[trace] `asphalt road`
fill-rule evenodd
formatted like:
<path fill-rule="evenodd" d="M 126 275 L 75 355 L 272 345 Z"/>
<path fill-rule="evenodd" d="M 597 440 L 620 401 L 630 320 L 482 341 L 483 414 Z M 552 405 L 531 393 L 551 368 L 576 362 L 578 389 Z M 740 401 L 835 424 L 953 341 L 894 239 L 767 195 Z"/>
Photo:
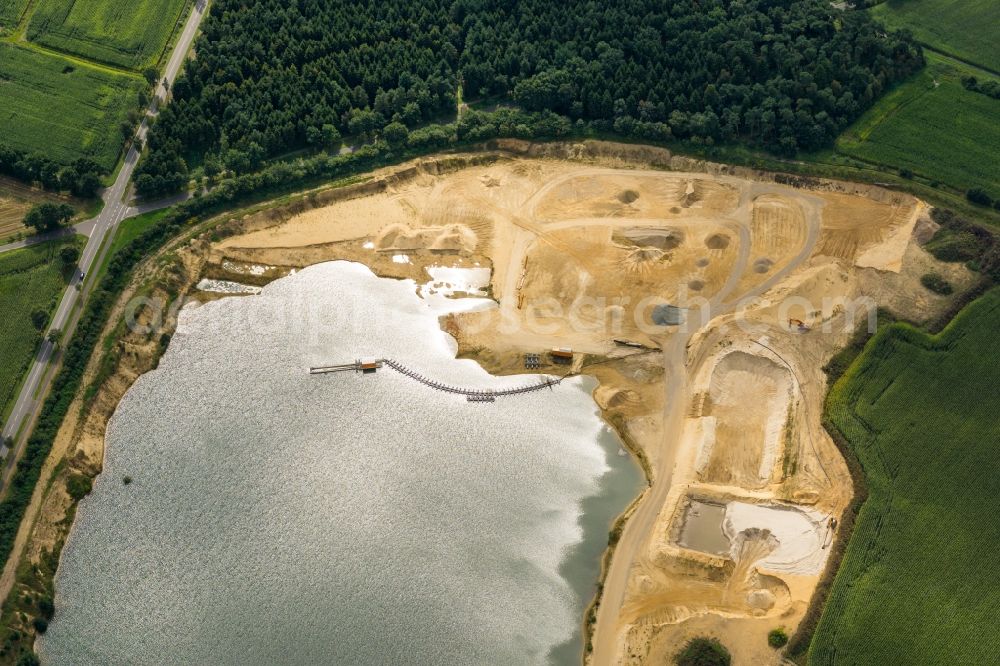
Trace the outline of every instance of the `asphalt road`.
<path fill-rule="evenodd" d="M 74 234 L 89 236 L 96 222 L 97 218 L 93 218 L 74 225 L 54 231 L 33 235 L 23 239 L 0 245 L 0 254 L 6 252 L 31 246 L 59 238 L 72 236 Z"/>
<path fill-rule="evenodd" d="M 141 155 L 135 146 L 140 141 L 133 141 L 114 184 L 101 195 L 106 205 L 97 217 L 78 226 L 89 230 L 89 238 L 78 263 L 79 270 L 70 282 L 50 323 L 46 336 L 35 358 L 12 411 L 3 428 L 2 441 L 17 434 L 26 420 L 30 420 L 37 414 L 53 374 L 49 372 L 49 363 L 57 349 L 47 338 L 49 331 L 56 330 L 64 332 L 64 342 L 72 332 L 74 311 L 89 287 L 85 276 L 96 263 L 103 243 L 123 219 L 151 210 L 148 206 L 130 207 L 125 201 L 134 169 Z M 189 17 L 175 45 L 147 113 L 153 115 L 167 94 L 162 80 L 173 83 L 186 57 L 207 7 L 207 0 L 198 0 Z M 4 486 L 27 437 L 27 432 L 23 432 L 21 437 L 14 443 L 15 455 L 10 456 L 7 446 L 0 446 L 0 457 L 9 462 L 4 478 Z M 136 134 L 136 139 L 144 141 L 148 128 L 145 118 Z"/>
<path fill-rule="evenodd" d="M 90 236 L 100 217 L 95 217 L 57 231 L 33 235 L 20 240 L 0 245 L 0 254 L 10 251 L 35 245 L 64 237 L 68 237 L 74 234 Z M 191 192 L 184 192 L 170 197 L 149 202 L 136 203 L 128 208 L 123 219 L 126 219 L 149 212 L 169 207 L 191 198 Z"/>

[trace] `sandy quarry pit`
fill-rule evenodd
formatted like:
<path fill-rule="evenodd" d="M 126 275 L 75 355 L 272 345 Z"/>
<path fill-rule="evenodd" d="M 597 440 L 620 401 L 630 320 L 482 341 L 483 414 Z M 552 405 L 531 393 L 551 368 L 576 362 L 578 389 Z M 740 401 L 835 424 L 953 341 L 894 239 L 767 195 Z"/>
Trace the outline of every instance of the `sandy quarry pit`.
<path fill-rule="evenodd" d="M 850 304 L 885 278 L 913 287 L 928 259 L 910 238 L 926 207 L 911 196 L 827 181 L 798 189 L 767 178 L 612 167 L 559 160 L 500 158 L 446 173 L 419 169 L 391 184 L 280 219 L 260 215 L 239 221 L 237 233 L 212 246 L 208 268 L 218 278 L 224 263 L 290 268 L 331 259 L 359 260 L 380 274 L 427 284 L 429 266 L 492 268 L 488 293 L 499 303 L 497 308 L 446 316 L 441 325 L 458 340 L 460 355 L 475 358 L 494 374 L 524 372 L 523 353 L 543 353 L 543 373 L 585 372 L 600 380 L 593 397 L 643 465 L 651 484 L 629 519 L 607 571 L 590 660 L 595 664 L 661 663 L 692 628 L 721 637 L 732 649 L 736 664 L 778 663 L 778 654 L 766 647 L 766 632 L 779 625 L 793 632 L 803 615 L 826 564 L 833 519 L 839 519 L 854 492 L 845 463 L 819 422 L 826 381 L 820 367 L 854 330 L 845 324 Z M 693 501 L 716 507 L 723 548 L 700 550 L 682 539 Z M 684 325 L 656 325 L 658 306 L 677 303 Z M 554 366 L 544 353 L 553 347 L 570 347 L 577 353 L 572 366 Z M 619 346 L 614 339 L 636 342 L 645 349 Z M 788 322 L 801 319 L 808 332 Z"/>
<path fill-rule="evenodd" d="M 847 307 L 886 276 L 913 291 L 927 256 L 910 239 L 925 206 L 910 196 L 826 181 L 801 190 L 768 179 L 622 168 L 547 159 L 501 159 L 443 174 L 421 171 L 367 196 L 352 197 L 281 220 L 242 220 L 241 231 L 214 246 L 211 260 L 293 267 L 333 258 L 361 261 L 383 275 L 428 282 L 428 266 L 492 267 L 489 292 L 499 307 L 444 317 L 441 325 L 458 340 L 460 355 L 475 358 L 494 374 L 524 372 L 522 353 L 543 352 L 543 373 L 585 372 L 600 380 L 593 397 L 643 465 L 652 484 L 630 517 L 606 575 L 590 663 L 661 663 L 692 628 L 721 637 L 733 650 L 736 664 L 778 663 L 778 655 L 766 645 L 766 632 L 779 625 L 792 632 L 802 617 L 825 566 L 834 529 L 853 492 L 846 465 L 819 422 L 826 381 L 820 367 L 848 338 Z M 724 548 L 706 553 L 681 539 L 693 501 L 717 507 Z M 681 303 L 682 326 L 656 325 L 656 306 Z M 577 354 L 572 366 L 553 366 L 544 353 L 552 347 L 571 347 Z M 640 343 L 645 349 L 619 346 L 614 339 Z"/>
<path fill-rule="evenodd" d="M 596 626 L 584 626 L 593 643 L 592 664 L 668 663 L 681 642 L 692 635 L 717 635 L 730 649 L 738 666 L 778 663 L 778 655 L 766 645 L 766 633 L 778 625 L 794 632 L 820 579 L 829 540 L 836 536 L 828 520 L 840 517 L 853 494 L 848 469 L 819 422 L 827 383 L 821 368 L 850 335 L 843 304 L 868 294 L 917 321 L 947 308 L 948 301 L 921 288 L 918 277 L 933 268 L 963 287 L 972 279 L 934 261 L 910 236 L 926 208 L 912 197 L 866 186 L 826 181 L 776 184 L 774 175 L 678 158 L 661 149 L 594 142 L 568 145 L 504 142 L 501 151 L 430 158 L 375 172 L 363 183 L 318 191 L 287 204 L 234 218 L 171 252 L 182 264 L 167 267 L 184 278 L 173 287 L 207 301 L 222 295 L 194 289 L 202 279 L 258 287 L 308 264 L 340 259 L 363 262 L 379 275 L 414 280 L 416 290 L 450 291 L 444 267 L 492 269 L 485 291 L 498 307 L 442 317 L 442 327 L 457 339 L 459 355 L 476 359 L 492 373 L 524 373 L 523 353 L 541 352 L 543 373 L 584 372 L 598 379 L 594 400 L 643 468 L 651 484 L 633 507 L 606 571 Z M 128 338 L 118 369 L 101 390 L 87 423 L 60 436 L 60 451 L 79 468 L 100 467 L 104 424 L 129 384 L 154 363 L 156 341 Z M 707 553 L 681 543 L 692 501 L 725 507 L 725 547 Z M 65 492 L 45 496 L 30 536 L 29 560 L 37 561 L 67 530 Z M 552 347 L 570 347 L 576 352 L 572 365 L 555 365 L 546 353 Z M 801 319 L 811 331 L 789 327 L 788 318 Z M 646 348 L 622 347 L 613 340 L 629 340 Z"/>

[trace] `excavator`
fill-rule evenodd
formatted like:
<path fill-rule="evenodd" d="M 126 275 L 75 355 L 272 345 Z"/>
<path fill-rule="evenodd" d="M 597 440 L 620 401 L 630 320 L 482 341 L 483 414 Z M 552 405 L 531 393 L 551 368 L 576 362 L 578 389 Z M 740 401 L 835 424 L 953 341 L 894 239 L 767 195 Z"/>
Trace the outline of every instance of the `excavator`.
<path fill-rule="evenodd" d="M 806 325 L 803 321 L 798 319 L 790 318 L 788 321 L 789 328 L 799 333 L 805 333 L 809 331 L 810 327 Z"/>

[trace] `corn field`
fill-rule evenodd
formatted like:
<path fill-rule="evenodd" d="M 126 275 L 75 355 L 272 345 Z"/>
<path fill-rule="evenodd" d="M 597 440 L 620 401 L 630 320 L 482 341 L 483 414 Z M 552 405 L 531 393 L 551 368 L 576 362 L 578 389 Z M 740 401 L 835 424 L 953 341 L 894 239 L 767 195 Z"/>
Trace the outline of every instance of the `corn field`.
<path fill-rule="evenodd" d="M 88 2 L 75 2 L 71 0 L 42 0 L 29 21 L 27 33 L 29 40 L 51 48 L 98 62 L 138 71 L 145 67 L 158 65 L 177 24 L 182 20 L 182 12 L 188 4 L 187 0 L 92 0 Z"/>
<path fill-rule="evenodd" d="M 1000 489 L 1000 288 L 995 288 L 964 309 L 940 334 L 931 336 L 911 326 L 896 323 L 879 332 L 830 393 L 827 408 L 831 420 L 853 447 L 869 484 L 869 495 L 859 514 L 856 527 L 810 649 L 810 665 L 963 664 L 993 664 L 1000 653 L 1000 559 L 1000 515 L 996 504 Z"/>

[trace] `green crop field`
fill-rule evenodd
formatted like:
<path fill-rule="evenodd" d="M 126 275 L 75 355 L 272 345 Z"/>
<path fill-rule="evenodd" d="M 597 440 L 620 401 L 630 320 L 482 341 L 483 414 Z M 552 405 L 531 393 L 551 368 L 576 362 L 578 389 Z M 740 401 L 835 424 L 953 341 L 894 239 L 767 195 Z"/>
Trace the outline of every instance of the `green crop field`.
<path fill-rule="evenodd" d="M 82 249 L 84 241 L 80 236 L 64 240 L 54 241 L 31 247 L 0 254 L 0 348 L 3 352 L 0 356 L 0 414 L 5 414 L 16 395 L 21 378 L 37 349 L 41 334 L 31 322 L 31 313 L 37 309 L 44 309 L 51 315 L 66 284 L 63 265 L 58 256 L 60 248 L 73 244 Z"/>
<path fill-rule="evenodd" d="M 921 41 L 935 49 L 1000 73 L 1000 42 L 997 38 L 997 28 L 1000 24 L 1000 3 L 995 0 L 889 0 L 870 9 L 872 16 L 890 28 L 907 28 Z"/>
<path fill-rule="evenodd" d="M 1000 288 L 993 289 L 963 310 L 940 335 L 931 336 L 908 325 L 894 324 L 879 332 L 828 395 L 827 415 L 848 441 L 862 464 L 870 493 L 862 507 L 844 559 L 810 649 L 810 665 L 993 664 L 1000 653 L 1000 551 L 1000 515 L 995 504 L 1000 493 L 1000 353 L 997 332 L 1000 328 Z"/>
<path fill-rule="evenodd" d="M 0 141 L 12 147 L 38 152 L 58 161 L 70 162 L 80 157 L 88 157 L 110 171 L 116 163 L 124 142 L 119 127 L 130 107 L 137 106 L 137 93 L 146 86 L 140 77 L 120 75 L 74 63 L 49 55 L 7 43 L 0 43 L 0 124 L 3 128 Z"/>
<path fill-rule="evenodd" d="M 11 29 L 16 26 L 24 10 L 28 4 L 28 0 L 0 0 L 0 28 Z"/>
<path fill-rule="evenodd" d="M 1000 196 L 1000 111 L 1000 101 L 979 93 L 966 90 L 961 83 L 961 77 L 972 72 L 960 63 L 928 53 L 928 65 L 919 73 L 884 96 L 837 140 L 837 151 L 866 161 L 909 169 L 919 176 L 951 186 L 963 192 L 969 188 L 980 187 Z M 986 80 L 980 72 L 980 80 Z"/>
<path fill-rule="evenodd" d="M 39 0 L 27 29 L 28 39 L 48 47 L 83 57 L 92 60 L 138 71 L 147 66 L 158 64 L 186 4 L 188 0 L 93 0 L 89 2 L 75 2 L 71 0 Z"/>

